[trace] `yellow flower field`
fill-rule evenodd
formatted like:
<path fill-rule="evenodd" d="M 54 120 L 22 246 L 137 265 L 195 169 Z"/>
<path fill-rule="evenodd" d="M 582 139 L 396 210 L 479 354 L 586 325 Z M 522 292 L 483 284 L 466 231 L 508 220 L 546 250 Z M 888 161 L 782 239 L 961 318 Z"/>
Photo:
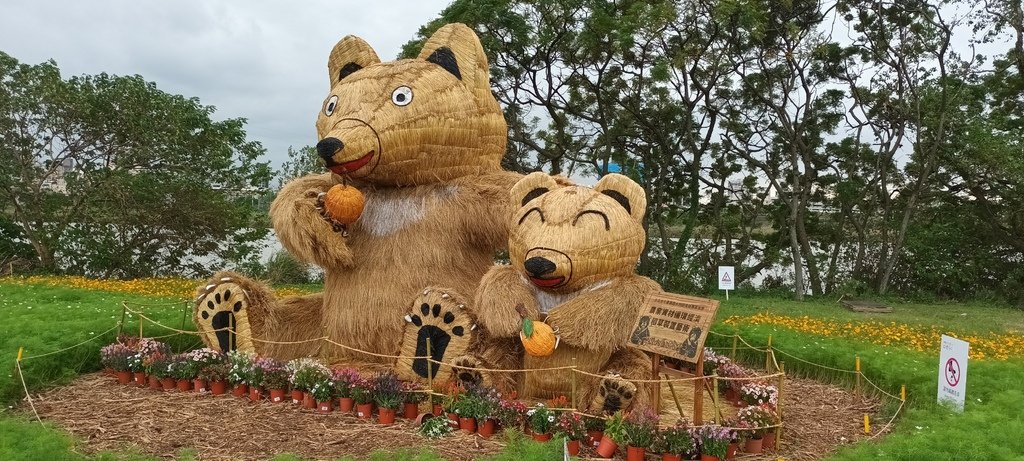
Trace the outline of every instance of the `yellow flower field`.
<path fill-rule="evenodd" d="M 5 278 L 1 279 L 4 283 L 19 285 L 41 284 L 45 285 L 78 289 L 102 291 L 160 297 L 191 299 L 194 295 L 196 288 L 204 281 L 193 279 L 171 278 L 152 278 L 129 280 L 93 279 L 77 276 L 32 276 L 28 277 Z M 286 296 L 306 294 L 311 291 L 296 288 L 286 287 L 275 289 L 275 293 L 279 296 Z"/>
<path fill-rule="evenodd" d="M 1013 333 L 965 334 L 946 330 L 936 326 L 921 326 L 890 322 L 865 321 L 861 322 L 839 321 L 818 319 L 805 316 L 793 317 L 767 313 L 759 313 L 752 316 L 730 316 L 723 323 L 727 325 L 767 325 L 783 327 L 803 333 L 862 340 L 885 346 L 903 347 L 921 352 L 938 350 L 942 333 L 970 342 L 970 358 L 976 360 L 992 359 L 997 360 L 1005 360 L 1011 357 L 1024 357 L 1024 335 Z"/>

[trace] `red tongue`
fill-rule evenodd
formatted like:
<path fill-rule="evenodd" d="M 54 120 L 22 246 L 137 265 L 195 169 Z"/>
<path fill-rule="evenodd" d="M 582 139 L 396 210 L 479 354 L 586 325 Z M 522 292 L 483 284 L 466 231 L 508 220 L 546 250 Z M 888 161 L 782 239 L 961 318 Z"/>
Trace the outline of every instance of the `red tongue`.
<path fill-rule="evenodd" d="M 559 277 L 551 279 L 544 279 L 540 278 L 530 277 L 531 282 L 540 287 L 552 287 L 560 284 L 564 281 L 564 277 Z"/>
<path fill-rule="evenodd" d="M 353 173 L 370 162 L 375 152 L 371 151 L 371 152 L 358 159 L 330 167 L 331 171 L 337 174 Z"/>

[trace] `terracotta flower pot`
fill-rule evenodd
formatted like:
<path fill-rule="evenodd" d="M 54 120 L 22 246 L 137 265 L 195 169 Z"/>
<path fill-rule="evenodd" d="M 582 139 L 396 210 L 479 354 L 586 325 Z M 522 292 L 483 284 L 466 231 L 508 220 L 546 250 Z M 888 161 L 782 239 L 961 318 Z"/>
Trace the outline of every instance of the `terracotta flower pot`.
<path fill-rule="evenodd" d="M 418 404 L 409 402 L 405 402 L 403 406 L 403 417 L 407 419 L 415 419 L 418 415 L 419 411 Z"/>
<path fill-rule="evenodd" d="M 154 376 L 148 376 L 148 385 L 150 389 L 155 390 L 160 390 L 162 386 L 161 385 L 160 379 Z"/>
<path fill-rule="evenodd" d="M 367 403 L 365 404 L 356 404 L 356 409 L 357 417 L 364 419 L 368 419 L 372 417 L 374 404 L 372 403 Z"/>
<path fill-rule="evenodd" d="M 249 393 L 248 397 L 251 402 L 255 402 L 259 401 L 262 397 L 262 390 L 257 387 L 249 387 Z"/>
<path fill-rule="evenodd" d="M 302 403 L 304 395 L 304 391 L 296 389 L 292 389 L 291 392 L 292 403 L 294 404 L 298 404 Z"/>
<path fill-rule="evenodd" d="M 726 460 L 732 460 L 736 458 L 737 453 L 739 449 L 739 445 L 738 441 L 730 443 L 727 447 Z"/>
<path fill-rule="evenodd" d="M 176 387 L 178 391 L 182 392 L 186 392 L 192 390 L 192 384 L 191 380 L 187 379 L 178 379 L 176 382 Z"/>
<path fill-rule="evenodd" d="M 378 412 L 378 422 L 383 425 L 389 425 L 395 423 L 396 414 L 396 410 L 387 408 L 380 408 Z"/>
<path fill-rule="evenodd" d="M 147 375 L 143 372 L 133 372 L 133 384 L 144 388 L 147 384 Z"/>
<path fill-rule="evenodd" d="M 432 414 L 435 416 L 441 416 L 443 413 L 443 409 L 442 405 L 438 404 L 433 404 L 432 409 Z"/>
<path fill-rule="evenodd" d="M 703 461 L 721 461 L 719 457 L 714 455 L 705 454 L 701 454 L 700 460 Z"/>
<path fill-rule="evenodd" d="M 115 374 L 118 383 L 124 385 L 129 384 L 132 380 L 132 373 L 128 371 L 117 371 Z"/>
<path fill-rule="evenodd" d="M 612 458 L 614 455 L 617 448 L 617 444 L 609 437 L 602 437 L 596 449 L 598 455 L 603 458 Z"/>
<path fill-rule="evenodd" d="M 214 381 L 210 382 L 210 390 L 212 395 L 222 395 L 226 393 L 227 383 L 223 380 Z"/>
<path fill-rule="evenodd" d="M 355 405 L 354 403 L 354 399 L 350 397 L 339 398 L 339 411 L 346 412 L 352 412 Z"/>
<path fill-rule="evenodd" d="M 540 434 L 534 433 L 530 435 L 533 439 L 539 442 L 546 442 L 552 439 L 552 433 L 546 433 Z"/>
<path fill-rule="evenodd" d="M 763 449 L 763 438 L 748 438 L 746 442 L 744 450 L 746 453 L 757 454 L 762 453 Z"/>
<path fill-rule="evenodd" d="M 771 430 L 773 431 L 767 433 L 763 438 L 762 446 L 763 450 L 770 450 L 775 449 L 776 445 L 776 439 L 777 435 L 775 430 Z"/>
<path fill-rule="evenodd" d="M 307 409 L 314 409 L 317 407 L 316 402 L 311 393 L 307 392 L 304 392 L 302 403 L 302 408 Z"/>
<path fill-rule="evenodd" d="M 662 453 L 662 461 L 681 461 L 682 459 L 682 455 L 680 454 Z"/>
<path fill-rule="evenodd" d="M 203 393 L 207 391 L 207 381 L 197 378 L 192 381 L 193 389 L 196 393 Z"/>
<path fill-rule="evenodd" d="M 496 420 L 488 418 L 483 423 L 478 426 L 478 432 L 482 437 L 486 438 L 490 438 L 494 434 L 496 427 Z"/>
<path fill-rule="evenodd" d="M 577 456 L 579 453 L 581 444 L 579 440 L 571 440 L 567 442 L 567 449 L 570 456 Z"/>
<path fill-rule="evenodd" d="M 472 434 L 476 432 L 477 427 L 477 423 L 475 418 L 469 418 L 459 417 L 459 428 L 464 432 Z"/>
<path fill-rule="evenodd" d="M 726 400 L 732 403 L 736 402 L 739 398 L 737 391 L 731 388 L 727 388 L 725 392 L 725 396 Z"/>
<path fill-rule="evenodd" d="M 643 461 L 645 456 L 646 450 L 644 447 L 639 447 L 627 446 L 627 461 Z"/>
<path fill-rule="evenodd" d="M 586 441 L 588 446 L 595 448 L 599 445 L 600 442 L 603 437 L 603 431 L 587 431 L 587 437 Z"/>
<path fill-rule="evenodd" d="M 165 391 L 169 391 L 174 389 L 176 385 L 176 381 L 172 378 L 169 377 L 160 379 L 162 389 Z"/>
<path fill-rule="evenodd" d="M 317 402 L 316 407 L 318 412 L 323 414 L 327 414 L 331 413 L 333 405 L 332 406 L 332 401 L 326 401 L 322 402 Z"/>
<path fill-rule="evenodd" d="M 448 413 L 447 416 L 449 420 L 451 426 L 452 426 L 457 429 L 458 429 L 460 424 L 459 421 L 459 415 L 456 413 Z"/>
<path fill-rule="evenodd" d="M 246 384 L 239 384 L 235 384 L 232 390 L 232 395 L 235 397 L 242 398 L 248 395 L 248 388 Z"/>
<path fill-rule="evenodd" d="M 269 400 L 273 403 L 281 403 L 285 402 L 285 389 L 269 389 Z"/>

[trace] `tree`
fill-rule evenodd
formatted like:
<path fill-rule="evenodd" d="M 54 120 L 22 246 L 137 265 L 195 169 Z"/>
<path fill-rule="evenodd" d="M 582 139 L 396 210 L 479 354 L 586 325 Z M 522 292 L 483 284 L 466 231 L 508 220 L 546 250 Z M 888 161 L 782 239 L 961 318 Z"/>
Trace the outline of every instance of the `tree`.
<path fill-rule="evenodd" d="M 32 246 L 41 267 L 49 271 L 63 271 L 109 277 L 134 277 L 158 274 L 205 273 L 212 266 L 248 258 L 255 252 L 251 243 L 265 236 L 266 229 L 252 227 L 253 195 L 267 188 L 271 173 L 266 163 L 257 161 L 263 150 L 259 143 L 246 140 L 243 119 L 211 120 L 214 107 L 201 105 L 197 99 L 165 93 L 139 76 L 87 75 L 63 80 L 54 62 L 26 65 L 0 52 L 0 198 L 6 205 L 2 213 L 16 223 Z"/>
<path fill-rule="evenodd" d="M 296 149 L 289 145 L 287 152 L 287 160 L 282 164 L 281 169 L 276 173 L 277 185 L 278 190 L 286 183 L 293 179 L 315 173 L 326 172 L 323 161 L 314 147 L 309 145 Z"/>

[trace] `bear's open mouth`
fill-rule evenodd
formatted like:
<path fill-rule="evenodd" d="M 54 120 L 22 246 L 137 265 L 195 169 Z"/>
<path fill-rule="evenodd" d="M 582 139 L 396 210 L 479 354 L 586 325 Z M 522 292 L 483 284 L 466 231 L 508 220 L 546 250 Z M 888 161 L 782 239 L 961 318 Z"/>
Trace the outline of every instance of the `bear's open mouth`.
<path fill-rule="evenodd" d="M 369 153 L 355 160 L 331 166 L 328 168 L 336 174 L 342 175 L 354 172 L 361 168 L 370 162 L 375 154 L 375 151 L 370 151 Z"/>
<path fill-rule="evenodd" d="M 538 287 L 547 288 L 555 287 L 560 285 L 564 283 L 566 277 L 545 278 L 529 277 L 532 283 Z"/>

